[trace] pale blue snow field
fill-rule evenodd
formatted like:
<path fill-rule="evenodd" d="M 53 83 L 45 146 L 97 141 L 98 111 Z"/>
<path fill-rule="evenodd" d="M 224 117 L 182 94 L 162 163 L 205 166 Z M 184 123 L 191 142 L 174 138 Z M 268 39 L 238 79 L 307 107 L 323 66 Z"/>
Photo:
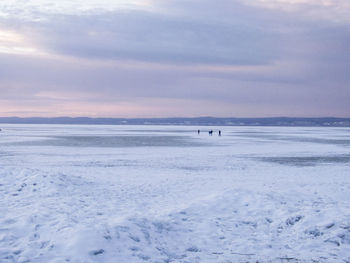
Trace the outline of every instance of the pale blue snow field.
<path fill-rule="evenodd" d="M 350 262 L 350 128 L 262 127 L 118 126 L 23 125 L 0 125 L 0 245 L 0 263 L 35 262 L 109 263 L 168 262 L 190 263 L 269 262 Z M 209 128 L 214 130 L 214 136 L 207 135 Z M 218 137 L 218 129 L 222 130 L 222 136 Z M 202 131 L 198 136 L 197 129 Z"/>

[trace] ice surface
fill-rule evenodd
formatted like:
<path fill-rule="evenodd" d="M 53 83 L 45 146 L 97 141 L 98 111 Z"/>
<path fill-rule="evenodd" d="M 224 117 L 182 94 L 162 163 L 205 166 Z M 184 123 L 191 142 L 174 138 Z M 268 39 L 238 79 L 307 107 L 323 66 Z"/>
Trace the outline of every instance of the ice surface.
<path fill-rule="evenodd" d="M 350 262 L 350 129 L 341 128 L 224 127 L 120 126 L 21 125 L 2 125 L 0 136 L 0 262 L 108 262 L 183 262 Z M 208 135 L 209 128 L 215 131 L 213 136 Z M 219 129 L 224 133 L 220 138 L 217 133 Z M 197 135 L 197 128 L 203 131 Z"/>

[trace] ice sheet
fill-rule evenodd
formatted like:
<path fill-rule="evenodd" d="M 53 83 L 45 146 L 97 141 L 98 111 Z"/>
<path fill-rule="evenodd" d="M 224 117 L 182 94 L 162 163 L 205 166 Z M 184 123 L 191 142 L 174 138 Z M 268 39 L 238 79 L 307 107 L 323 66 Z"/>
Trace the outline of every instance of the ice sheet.
<path fill-rule="evenodd" d="M 193 262 L 313 262 L 350 262 L 350 130 L 345 128 L 249 127 L 111 126 L 33 125 L 1 125 L 0 138 L 0 262 Z M 207 135 L 210 129 L 214 130 L 214 136 Z M 219 129 L 223 132 L 220 138 L 217 133 Z M 198 136 L 197 129 L 202 130 Z"/>

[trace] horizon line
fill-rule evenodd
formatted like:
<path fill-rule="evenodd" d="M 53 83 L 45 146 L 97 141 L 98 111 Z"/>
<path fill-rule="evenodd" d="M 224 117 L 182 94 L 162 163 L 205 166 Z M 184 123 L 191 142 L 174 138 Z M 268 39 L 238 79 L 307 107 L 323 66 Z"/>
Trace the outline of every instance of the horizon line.
<path fill-rule="evenodd" d="M 78 116 L 56 116 L 52 117 L 34 116 L 25 117 L 15 116 L 0 116 L 0 119 L 7 119 L 11 118 L 16 119 L 14 118 L 21 119 L 59 119 L 64 118 L 77 119 L 81 118 L 90 119 L 127 119 L 131 120 L 144 119 L 195 119 L 202 118 L 225 119 L 272 119 L 276 118 L 297 119 L 350 119 L 350 115 L 349 117 L 322 116 L 316 117 L 309 116 L 305 117 L 299 116 L 269 116 L 247 117 L 238 117 L 230 116 L 226 117 L 220 116 L 221 117 L 213 116 L 191 116 L 181 117 L 177 116 L 173 117 L 121 117 L 100 117 Z"/>
<path fill-rule="evenodd" d="M 172 125 L 177 126 L 181 125 L 186 126 L 282 126 L 291 127 L 295 126 L 312 127 L 350 127 L 350 118 L 328 117 L 268 117 L 248 118 L 226 117 L 205 117 L 174 117 L 152 118 L 103 118 L 99 117 L 95 118 L 91 117 L 0 117 L 0 123 L 5 124 L 22 124 L 65 125 Z"/>

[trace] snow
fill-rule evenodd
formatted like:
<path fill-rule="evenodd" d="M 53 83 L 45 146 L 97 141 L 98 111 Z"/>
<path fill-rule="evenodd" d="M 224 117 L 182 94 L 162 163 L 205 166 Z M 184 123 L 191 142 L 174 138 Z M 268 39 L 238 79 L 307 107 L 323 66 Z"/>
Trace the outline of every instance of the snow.
<path fill-rule="evenodd" d="M 1 125 L 0 138 L 0 262 L 71 262 L 75 263 L 96 262 L 183 262 L 350 262 L 350 128 L 250 127 L 113 126 L 27 125 Z M 207 135 L 209 128 L 214 130 L 214 136 Z M 219 137 L 217 132 L 220 128 L 224 136 Z M 200 136 L 196 132 L 198 128 L 202 130 Z"/>

